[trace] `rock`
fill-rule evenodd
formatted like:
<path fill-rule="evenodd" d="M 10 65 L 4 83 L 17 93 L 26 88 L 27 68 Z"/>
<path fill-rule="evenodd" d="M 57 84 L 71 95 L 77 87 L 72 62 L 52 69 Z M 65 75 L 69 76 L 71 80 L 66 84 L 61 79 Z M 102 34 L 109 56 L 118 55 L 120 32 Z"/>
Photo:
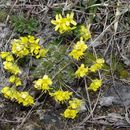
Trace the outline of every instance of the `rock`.
<path fill-rule="evenodd" d="M 35 124 L 28 124 L 24 126 L 24 130 L 41 130 L 43 129 L 39 127 L 34 125 Z"/>
<path fill-rule="evenodd" d="M 103 106 L 110 106 L 116 104 L 114 105 L 125 106 L 130 106 L 130 86 L 122 83 L 123 82 L 115 82 L 115 85 L 111 85 L 110 87 L 103 96 L 103 97 L 100 98 L 100 105 Z"/>
<path fill-rule="evenodd" d="M 114 100 L 115 100 L 114 97 L 115 96 L 110 96 L 106 97 L 102 97 L 100 100 L 100 105 L 103 106 L 111 106 Z"/>

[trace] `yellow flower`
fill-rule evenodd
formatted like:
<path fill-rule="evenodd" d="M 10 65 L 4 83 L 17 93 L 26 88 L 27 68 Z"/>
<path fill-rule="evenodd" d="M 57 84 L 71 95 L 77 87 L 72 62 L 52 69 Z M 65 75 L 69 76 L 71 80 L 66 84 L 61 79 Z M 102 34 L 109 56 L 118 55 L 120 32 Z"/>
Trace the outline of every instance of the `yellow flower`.
<path fill-rule="evenodd" d="M 63 91 L 59 90 L 53 93 L 50 93 L 50 96 L 54 97 L 55 101 L 58 102 L 64 103 L 65 101 L 69 100 L 71 95 L 72 95 L 72 92 L 67 91 Z"/>
<path fill-rule="evenodd" d="M 89 69 L 91 72 L 95 72 L 101 68 L 101 65 L 96 63 L 89 68 Z"/>
<path fill-rule="evenodd" d="M 81 38 L 82 36 L 85 41 L 86 41 L 91 38 L 91 34 L 88 28 L 89 27 L 87 27 L 83 25 L 81 27 L 80 25 L 80 30 L 79 30 Z"/>
<path fill-rule="evenodd" d="M 29 54 L 28 46 L 29 45 L 25 43 L 20 40 L 14 39 L 16 40 L 13 40 L 11 44 L 12 44 L 12 53 L 21 58 Z"/>
<path fill-rule="evenodd" d="M 20 37 L 20 39 L 14 39 L 12 42 L 12 53 L 16 55 L 16 56 L 21 58 L 30 54 L 33 56 L 35 56 L 37 58 L 44 57 L 47 52 L 47 51 L 46 49 L 41 47 L 39 44 L 40 39 L 38 37 L 37 40 L 34 36 L 30 36 L 30 35 L 26 37 Z"/>
<path fill-rule="evenodd" d="M 99 58 L 95 61 L 97 62 L 88 69 L 92 72 L 95 72 L 103 67 L 104 59 L 101 59 Z"/>
<path fill-rule="evenodd" d="M 100 88 L 102 84 L 102 80 L 96 79 L 94 80 L 93 80 L 88 89 L 91 90 L 93 90 L 95 92 Z"/>
<path fill-rule="evenodd" d="M 48 86 L 52 85 L 52 80 L 46 75 L 44 75 L 42 79 L 38 79 L 37 81 L 34 81 L 34 87 L 39 90 L 42 89 L 44 91 L 46 91 L 50 89 L 50 87 Z"/>
<path fill-rule="evenodd" d="M 16 99 L 19 104 L 22 103 L 24 105 L 22 106 L 27 106 L 35 104 L 34 103 L 34 99 L 31 95 L 30 96 L 28 92 L 19 92 L 19 93 L 16 98 Z"/>
<path fill-rule="evenodd" d="M 55 17 L 56 20 L 51 20 L 51 23 L 55 25 L 56 25 L 55 30 L 56 31 L 60 28 L 61 20 L 62 19 L 63 19 L 61 15 L 62 14 L 57 14 Z"/>
<path fill-rule="evenodd" d="M 80 77 L 84 77 L 88 72 L 88 67 L 85 67 L 84 63 L 83 65 L 82 63 L 80 67 L 78 67 L 78 69 L 75 73 L 75 75 L 79 78 Z"/>
<path fill-rule="evenodd" d="M 74 99 L 69 101 L 69 108 L 74 109 L 75 109 L 79 110 L 81 106 L 82 102 L 82 100 L 75 98 Z"/>
<path fill-rule="evenodd" d="M 45 56 L 47 52 L 48 51 L 44 48 L 41 48 L 36 56 L 36 58 L 45 57 Z"/>
<path fill-rule="evenodd" d="M 9 52 L 1 52 L 0 56 L 1 56 L 2 59 L 4 59 L 11 53 Z"/>
<path fill-rule="evenodd" d="M 78 24 L 73 20 L 74 16 L 74 13 L 72 11 L 71 14 L 67 14 L 66 17 L 66 25 L 69 26 L 70 26 L 70 24 L 74 25 L 75 26 Z"/>
<path fill-rule="evenodd" d="M 75 50 L 79 50 L 83 52 L 86 51 L 86 50 L 88 47 L 83 40 L 82 36 L 80 39 L 80 41 L 79 41 L 74 45 L 73 49 Z"/>
<path fill-rule="evenodd" d="M 40 45 L 32 43 L 31 45 L 30 43 L 29 50 L 30 48 L 30 53 L 33 55 L 37 55 L 38 54 L 40 49 Z"/>
<path fill-rule="evenodd" d="M 1 52 L 0 57 L 1 55 L 1 58 L 6 60 L 7 61 L 14 61 L 14 59 L 11 53 L 9 52 Z"/>
<path fill-rule="evenodd" d="M 22 43 L 26 43 L 26 45 L 29 41 L 27 37 L 20 37 Z"/>
<path fill-rule="evenodd" d="M 5 98 L 13 100 L 13 98 L 14 100 L 17 94 L 17 91 L 14 89 L 7 86 L 6 86 L 2 88 L 1 92 L 4 96 Z"/>
<path fill-rule="evenodd" d="M 77 50 L 73 50 L 69 53 L 69 57 L 70 56 L 77 60 L 81 59 L 84 55 L 85 54 L 81 51 Z"/>
<path fill-rule="evenodd" d="M 20 78 L 15 75 L 12 75 L 11 77 L 10 75 L 9 82 L 14 83 L 15 83 L 16 86 L 20 86 L 22 83 L 20 79 Z"/>
<path fill-rule="evenodd" d="M 103 64 L 105 62 L 103 58 L 98 58 L 97 60 L 96 58 L 96 63 L 101 64 Z"/>
<path fill-rule="evenodd" d="M 7 86 L 3 87 L 1 91 L 5 98 L 11 99 L 11 100 L 15 99 L 18 103 L 22 103 L 24 107 L 25 106 L 32 105 L 34 104 L 34 99 L 31 95 L 30 96 L 28 92 L 20 92 L 16 90 L 13 88 L 11 88 Z"/>
<path fill-rule="evenodd" d="M 4 63 L 3 61 L 4 67 L 4 69 L 8 70 L 10 73 L 11 71 L 11 73 L 16 75 L 21 73 L 21 71 L 17 65 L 18 64 L 16 64 L 12 62 L 5 61 Z"/>
<path fill-rule="evenodd" d="M 78 111 L 74 109 L 70 109 L 68 108 L 64 111 L 63 115 L 65 118 L 69 118 L 74 119 L 76 116 L 78 112 Z"/>
<path fill-rule="evenodd" d="M 73 49 L 69 54 L 70 57 L 71 55 L 74 59 L 78 60 L 81 59 L 84 55 L 84 53 L 88 47 L 83 40 L 82 36 L 80 39 L 80 41 L 79 41 L 74 45 Z"/>
<path fill-rule="evenodd" d="M 35 37 L 30 35 L 28 35 L 28 40 L 30 43 L 34 43 L 35 41 Z"/>
<path fill-rule="evenodd" d="M 4 94 L 4 97 L 9 98 L 11 94 L 10 89 L 10 87 L 6 86 L 2 88 L 1 93 Z"/>
<path fill-rule="evenodd" d="M 74 14 L 75 13 L 70 13 L 72 14 L 66 14 L 68 15 L 64 18 L 60 15 L 62 14 L 57 14 L 55 18 L 55 20 L 51 20 L 51 23 L 55 25 L 55 31 L 58 31 L 58 29 L 61 34 L 67 31 L 69 31 L 75 29 L 75 26 L 77 23 L 73 20 Z M 74 26 L 70 26 L 73 25 L 74 25 Z"/>
<path fill-rule="evenodd" d="M 30 43 L 29 44 L 29 49 L 31 54 L 37 58 L 44 57 L 47 52 L 47 50 L 46 49 L 41 47 L 39 44 L 40 39 L 38 38 L 35 40 L 34 36 L 30 36 L 29 34 L 28 38 Z"/>

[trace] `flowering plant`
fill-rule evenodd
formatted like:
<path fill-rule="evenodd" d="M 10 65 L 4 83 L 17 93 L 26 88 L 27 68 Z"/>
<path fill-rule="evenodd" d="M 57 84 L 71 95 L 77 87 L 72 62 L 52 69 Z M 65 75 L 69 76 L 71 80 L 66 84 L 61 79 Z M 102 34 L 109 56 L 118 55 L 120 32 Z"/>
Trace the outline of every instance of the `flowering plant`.
<path fill-rule="evenodd" d="M 72 85 L 72 81 L 83 79 L 87 79 L 88 81 L 87 83 L 89 87 L 87 87 L 86 91 L 90 90 L 94 92 L 98 91 L 102 85 L 102 79 L 96 78 L 92 79 L 90 74 L 94 74 L 100 70 L 101 70 L 105 61 L 103 58 L 97 58 L 89 64 L 85 64 L 83 59 L 87 53 L 91 48 L 87 44 L 87 40 L 91 39 L 91 34 L 88 28 L 84 24 L 77 28 L 77 24 L 74 18 L 74 12 L 67 14 L 64 18 L 61 14 L 57 14 L 54 21 L 53 19 L 51 22 L 55 27 L 55 31 L 57 31 L 61 34 L 77 29 L 79 29 L 79 33 L 80 37 L 74 39 L 75 43 L 74 45 L 66 48 L 62 45 L 59 46 L 57 45 L 50 48 L 51 44 L 45 47 L 39 44 L 40 39 L 33 36 L 25 36 L 18 39 L 13 39 L 11 43 L 11 52 L 1 52 L 0 55 L 3 60 L 4 60 L 3 65 L 5 70 L 9 72 L 10 74 L 9 80 L 10 86 L 5 86 L 1 91 L 5 98 L 9 99 L 25 106 L 34 105 L 35 103 L 35 98 L 29 93 L 31 90 L 31 86 L 28 91 L 24 91 L 19 88 L 23 86 L 22 75 L 24 70 L 19 63 L 19 59 L 22 59 L 28 56 L 32 58 L 39 59 L 40 63 L 35 68 L 40 75 L 36 77 L 31 73 L 30 77 L 33 79 L 32 84 L 35 91 L 39 90 L 53 98 L 57 103 L 62 104 L 66 104 L 67 108 L 61 115 L 66 118 L 74 119 L 80 111 L 84 103 L 83 99 L 78 99 L 72 90 L 74 90 L 69 86 Z M 86 85 L 86 81 L 84 84 Z"/>

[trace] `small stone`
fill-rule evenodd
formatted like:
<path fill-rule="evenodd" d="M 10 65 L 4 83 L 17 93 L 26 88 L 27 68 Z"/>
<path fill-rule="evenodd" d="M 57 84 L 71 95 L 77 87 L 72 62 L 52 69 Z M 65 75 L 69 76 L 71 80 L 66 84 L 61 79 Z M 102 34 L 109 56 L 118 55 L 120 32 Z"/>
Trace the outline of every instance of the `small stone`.
<path fill-rule="evenodd" d="M 100 99 L 100 105 L 103 106 L 107 106 L 105 107 L 111 106 L 113 101 L 114 101 L 114 97 L 112 96 L 108 96 L 110 97 L 104 97 Z"/>

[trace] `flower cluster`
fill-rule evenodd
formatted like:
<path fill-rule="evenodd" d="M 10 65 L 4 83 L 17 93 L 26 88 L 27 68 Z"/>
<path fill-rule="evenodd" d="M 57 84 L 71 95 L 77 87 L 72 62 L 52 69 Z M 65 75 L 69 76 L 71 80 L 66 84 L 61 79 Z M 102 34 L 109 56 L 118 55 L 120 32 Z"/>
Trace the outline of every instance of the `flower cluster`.
<path fill-rule="evenodd" d="M 17 91 L 14 89 L 7 86 L 3 87 L 1 91 L 5 98 L 13 100 L 11 99 L 14 99 L 17 94 Z"/>
<path fill-rule="evenodd" d="M 9 52 L 2 52 L 1 51 L 0 56 L 4 61 L 5 59 L 4 63 L 3 61 L 4 69 L 15 75 L 22 73 L 21 72 L 21 70 L 20 69 L 14 61 L 14 59 L 13 55 Z"/>
<path fill-rule="evenodd" d="M 91 72 L 95 72 L 103 67 L 104 61 L 104 59 L 100 58 L 99 57 L 96 61 L 96 63 L 92 65 L 89 69 Z"/>
<path fill-rule="evenodd" d="M 4 68 L 4 69 L 15 75 L 22 73 L 21 72 L 21 71 L 17 64 L 13 62 L 5 61 L 3 62 Z"/>
<path fill-rule="evenodd" d="M 77 115 L 80 110 L 80 108 L 82 104 L 82 100 L 80 100 L 76 98 L 73 99 L 69 101 L 69 105 L 67 109 L 64 111 L 63 115 L 65 118 L 69 118 L 74 119 Z"/>
<path fill-rule="evenodd" d="M 17 92 L 19 93 L 16 99 L 19 104 L 22 103 L 24 107 L 25 106 L 32 105 L 34 104 L 34 98 L 27 92 Z"/>
<path fill-rule="evenodd" d="M 64 102 L 69 100 L 70 98 L 71 95 L 72 97 L 72 92 L 59 90 L 53 93 L 50 93 L 51 96 L 54 97 L 55 101 L 60 103 L 64 103 Z"/>
<path fill-rule="evenodd" d="M 12 53 L 16 55 L 16 56 L 21 58 L 29 54 L 29 51 L 27 47 L 28 47 L 28 45 L 20 39 L 21 40 L 17 39 L 14 39 L 12 42 Z"/>
<path fill-rule="evenodd" d="M 83 65 L 82 63 L 80 67 L 78 67 L 78 69 L 75 73 L 75 75 L 79 78 L 80 77 L 84 77 L 88 72 L 88 67 L 85 67 L 84 63 Z"/>
<path fill-rule="evenodd" d="M 89 70 L 91 72 L 95 72 L 100 69 L 101 69 L 104 63 L 104 59 L 102 59 L 98 58 L 96 61 L 96 63 L 94 65 L 90 66 L 90 68 L 84 66 L 86 65 L 82 64 L 80 65 L 75 73 L 76 77 L 81 78 L 79 77 L 84 77 L 87 73 L 88 75 Z"/>
<path fill-rule="evenodd" d="M 75 98 L 74 99 L 69 101 L 69 108 L 74 109 L 75 109 L 79 110 L 82 104 L 82 100 Z"/>
<path fill-rule="evenodd" d="M 72 14 L 67 14 L 65 18 L 62 17 L 61 14 L 57 14 L 55 18 L 55 20 L 51 20 L 51 23 L 55 25 L 55 31 L 58 31 L 62 34 L 68 31 L 70 31 L 76 28 L 77 27 L 75 27 L 77 23 L 73 20 L 74 14 L 75 13 L 70 13 Z"/>
<path fill-rule="evenodd" d="M 10 76 L 9 81 L 10 83 L 14 83 L 16 87 L 17 86 L 20 86 L 22 83 L 20 78 L 15 75 L 11 75 L 13 76 Z"/>
<path fill-rule="evenodd" d="M 22 80 L 20 79 L 20 75 L 22 72 L 19 66 L 17 65 L 20 58 L 24 58 L 26 56 L 32 56 L 36 58 L 45 57 L 47 50 L 39 44 L 40 39 L 30 35 L 25 37 L 20 37 L 20 39 L 16 39 L 12 40 L 11 45 L 11 52 L 1 52 L 0 54 L 1 58 L 5 61 L 3 63 L 4 69 L 11 73 L 10 78 L 9 76 L 9 81 L 12 86 L 12 87 L 7 86 L 3 87 L 1 91 L 5 98 L 15 101 L 24 106 L 26 106 L 33 105 L 35 99 L 30 95 L 28 91 L 17 91 L 21 88 L 17 86 L 22 86 Z M 71 14 L 67 14 L 64 18 L 60 13 L 56 15 L 55 19 L 50 22 L 55 25 L 55 31 L 57 31 L 61 34 L 68 32 L 73 30 L 74 34 L 78 29 L 79 36 L 76 38 L 80 38 L 80 40 L 76 42 L 72 48 L 72 49 L 68 55 L 74 59 L 77 64 L 81 63 L 81 64 L 77 69 L 74 75 L 78 78 L 82 78 L 86 76 L 85 78 L 92 79 L 87 77 L 89 77 L 89 72 L 95 73 L 98 70 L 102 68 L 105 61 L 101 58 L 96 59 L 93 64 L 88 66 L 83 63 L 82 63 L 77 60 L 81 60 L 84 57 L 85 53 L 88 48 L 87 44 L 85 42 L 89 39 L 91 38 L 91 34 L 87 26 L 82 25 L 76 26 L 77 24 L 74 20 L 74 13 L 69 13 Z M 45 93 L 49 92 L 47 93 L 58 103 L 63 104 L 68 104 L 67 108 L 62 114 L 63 117 L 70 119 L 74 119 L 80 111 L 81 110 L 83 105 L 83 101 L 77 98 L 72 98 L 73 96 L 73 92 L 60 89 L 56 90 L 58 88 L 54 88 L 52 79 L 50 78 L 52 75 L 49 76 L 45 74 L 41 76 L 43 76 L 44 77 L 34 80 L 34 87 L 36 90 L 40 90 Z M 98 79 L 93 79 L 88 88 L 88 90 L 91 90 L 95 92 L 100 88 L 102 84 L 102 80 Z M 57 80 L 53 82 L 57 83 L 57 81 L 63 85 L 58 79 L 54 79 L 58 76 L 54 76 L 53 80 Z M 66 68 L 66 64 L 64 68 L 59 70 L 59 72 L 60 72 Z M 67 57 L 68 61 L 69 60 L 71 59 Z M 46 60 L 50 61 L 52 60 L 48 59 Z M 52 62 L 55 63 L 59 63 L 57 62 Z M 64 66 L 64 61 L 63 64 Z M 53 67 L 52 70 L 53 72 Z M 66 69 L 65 71 L 66 74 Z"/>
<path fill-rule="evenodd" d="M 84 53 L 88 47 L 83 40 L 82 36 L 80 39 L 80 41 L 79 41 L 73 46 L 73 50 L 69 53 L 69 56 L 71 56 L 75 59 L 77 60 L 81 59 L 84 55 Z"/>
<path fill-rule="evenodd" d="M 19 104 L 21 103 L 24 105 L 22 106 L 26 106 L 33 105 L 34 104 L 34 100 L 32 96 L 28 94 L 30 93 L 26 92 L 20 92 L 13 88 L 11 88 L 7 86 L 3 87 L 1 91 L 5 98 L 6 97 L 8 99 L 14 100 L 18 102 Z"/>
<path fill-rule="evenodd" d="M 77 116 L 78 112 L 76 109 L 72 109 L 68 108 L 64 111 L 63 115 L 65 118 L 69 118 L 73 119 Z"/>
<path fill-rule="evenodd" d="M 84 26 L 86 25 L 81 25 L 79 31 L 81 38 L 82 36 L 85 41 L 86 41 L 91 38 L 91 34 L 88 28 L 89 27 Z"/>
<path fill-rule="evenodd" d="M 9 62 L 13 62 L 14 60 L 14 58 L 10 52 L 1 52 L 0 57 L 1 55 L 1 58 Z"/>
<path fill-rule="evenodd" d="M 46 75 L 44 75 L 42 79 L 38 79 L 37 81 L 34 81 L 34 86 L 36 89 L 45 91 L 45 92 L 49 90 L 50 89 L 50 85 L 52 85 L 52 80 Z"/>
<path fill-rule="evenodd" d="M 92 83 L 91 83 L 88 89 L 91 90 L 95 92 L 100 88 L 102 84 L 102 80 L 96 79 L 92 80 Z"/>
<path fill-rule="evenodd" d="M 32 96 L 27 92 L 21 92 L 16 90 L 16 87 L 22 85 L 22 81 L 21 80 L 18 76 L 20 73 L 21 75 L 21 71 L 18 65 L 16 64 L 17 60 L 17 59 L 14 58 L 13 55 L 18 58 L 23 58 L 23 57 L 28 55 L 31 54 L 31 56 L 35 56 L 37 58 L 44 57 L 47 51 L 47 50 L 39 45 L 39 40 L 41 39 L 37 39 L 33 36 L 29 36 L 25 37 L 20 37 L 20 39 L 14 39 L 11 44 L 11 52 L 1 52 L 0 55 L 3 60 L 6 60 L 3 62 L 4 68 L 4 69 L 8 71 L 12 74 L 9 78 L 9 82 L 13 84 L 13 87 L 11 87 L 5 86 L 1 91 L 5 97 L 12 100 L 16 100 L 18 103 L 22 103 L 24 107 L 25 106 L 32 105 L 34 104 L 34 100 Z M 48 80 L 46 75 L 43 79 L 44 85 L 42 85 L 42 90 L 44 86 L 45 91 L 46 90 L 48 86 L 52 84 L 50 80 L 49 82 L 49 78 Z"/>
<path fill-rule="evenodd" d="M 15 86 L 20 86 L 22 83 L 20 79 L 20 78 L 16 75 L 21 74 L 21 71 L 17 64 L 14 62 L 14 58 L 12 54 L 9 52 L 1 52 L 0 56 L 1 56 L 2 59 L 7 60 L 3 62 L 4 68 L 4 69 L 8 71 L 12 74 L 9 79 L 9 82 L 15 84 Z"/>
<path fill-rule="evenodd" d="M 39 40 L 41 39 L 37 38 L 36 40 L 34 36 L 28 36 L 26 37 L 20 37 L 20 39 L 14 39 L 11 44 L 12 44 L 12 53 L 16 55 L 16 56 L 21 58 L 30 54 L 33 56 L 35 56 L 37 58 L 44 57 L 47 52 L 47 50 L 39 45 Z"/>

